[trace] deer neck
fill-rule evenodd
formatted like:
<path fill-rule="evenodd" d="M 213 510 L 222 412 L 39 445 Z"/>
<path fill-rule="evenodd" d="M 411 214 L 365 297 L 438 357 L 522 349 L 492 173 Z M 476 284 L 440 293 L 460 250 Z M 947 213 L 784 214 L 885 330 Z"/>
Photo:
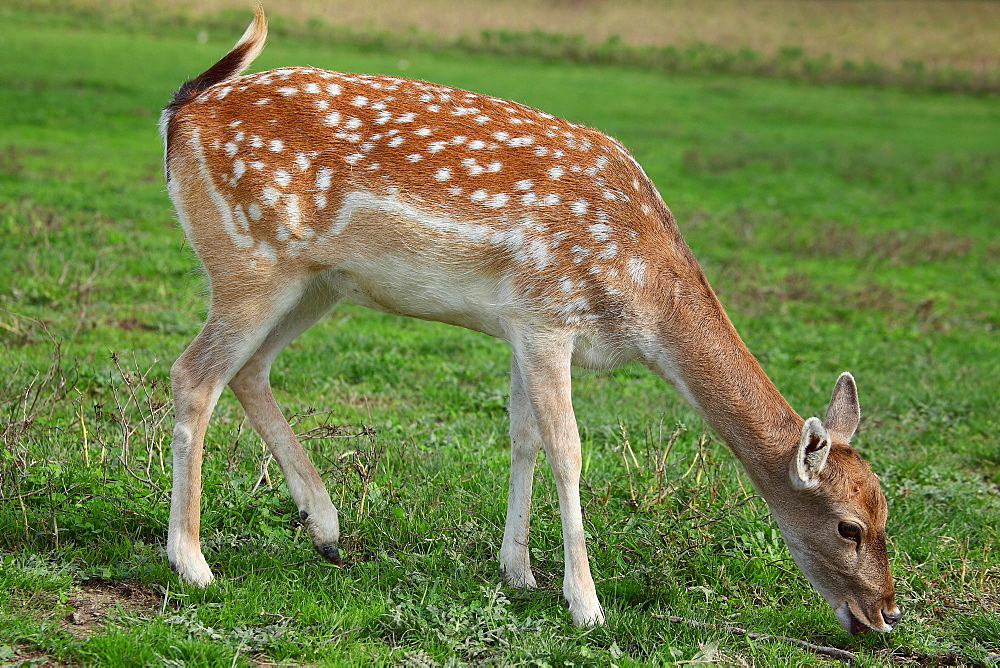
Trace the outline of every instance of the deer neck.
<path fill-rule="evenodd" d="M 787 465 L 793 449 L 798 442 L 803 421 L 785 400 L 743 342 L 708 284 L 703 279 L 697 282 L 704 289 L 699 297 L 671 298 L 656 318 L 654 339 L 646 354 L 646 364 L 675 387 L 725 441 L 751 477 L 756 488 L 766 499 L 777 494 L 787 480 Z"/>

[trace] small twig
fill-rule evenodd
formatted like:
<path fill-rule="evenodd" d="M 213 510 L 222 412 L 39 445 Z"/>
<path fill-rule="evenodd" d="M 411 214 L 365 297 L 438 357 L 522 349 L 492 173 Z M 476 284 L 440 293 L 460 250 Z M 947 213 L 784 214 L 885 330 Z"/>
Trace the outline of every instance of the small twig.
<path fill-rule="evenodd" d="M 820 655 L 827 656 L 852 664 L 858 660 L 856 655 L 848 651 L 833 647 L 818 645 L 801 640 L 782 636 L 777 636 L 753 632 L 728 624 L 712 624 L 670 615 L 663 615 L 651 614 L 654 618 L 667 620 L 673 623 L 684 624 L 693 627 L 723 631 L 739 635 L 743 635 L 753 640 L 777 641 L 796 645 Z"/>

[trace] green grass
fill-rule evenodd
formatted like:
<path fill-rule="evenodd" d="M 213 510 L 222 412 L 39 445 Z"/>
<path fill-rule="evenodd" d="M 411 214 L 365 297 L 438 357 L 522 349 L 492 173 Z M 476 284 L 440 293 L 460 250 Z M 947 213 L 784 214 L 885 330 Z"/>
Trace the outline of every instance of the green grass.
<path fill-rule="evenodd" d="M 415 76 L 511 98 L 599 128 L 628 144 L 660 189 L 748 344 L 792 404 L 805 415 L 822 411 L 837 373 L 850 368 L 858 379 L 865 418 L 856 444 L 881 476 L 890 506 L 890 552 L 905 621 L 892 635 L 849 638 L 793 565 L 772 522 L 730 454 L 675 393 L 638 366 L 603 374 L 575 373 L 575 400 L 584 443 L 584 502 L 594 574 L 609 620 L 607 628 L 579 632 L 561 608 L 561 547 L 555 491 L 544 462 L 538 466 L 532 548 L 540 590 L 529 593 L 499 589 L 496 568 L 505 505 L 507 353 L 502 343 L 464 330 L 381 315 L 345 304 L 291 346 L 274 367 L 275 396 L 297 424 L 341 511 L 346 568 L 338 569 L 317 561 L 279 475 L 230 394 L 224 395 L 209 431 L 203 516 L 204 549 L 219 581 L 204 591 L 182 586 L 168 569 L 164 553 L 169 485 L 169 365 L 199 329 L 205 287 L 172 219 L 160 174 L 157 112 L 178 84 L 216 60 L 237 36 L 219 34 L 214 41 L 70 25 L 56 16 L 5 10 L 0 44 L 0 362 L 0 618 L 0 662 L 44 661 L 90 664 L 394 663 L 654 664 L 710 658 L 725 663 L 819 663 L 817 655 L 793 645 L 671 623 L 668 614 L 849 649 L 864 663 L 980 662 L 1000 650 L 1000 449 L 997 445 L 1000 291 L 1000 110 L 995 99 L 899 90 L 822 86 L 722 75 L 674 76 L 618 68 L 426 53 L 360 51 L 312 41 L 273 39 L 254 67 L 300 64 Z M 99 599 L 95 592 L 120 592 L 88 619 L 78 612 Z"/>

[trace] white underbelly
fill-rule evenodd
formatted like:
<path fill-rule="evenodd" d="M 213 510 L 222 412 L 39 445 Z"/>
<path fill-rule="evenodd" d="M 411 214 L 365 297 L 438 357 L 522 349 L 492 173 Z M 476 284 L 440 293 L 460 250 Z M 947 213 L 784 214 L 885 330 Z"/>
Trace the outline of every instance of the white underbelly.
<path fill-rule="evenodd" d="M 328 278 L 331 288 L 337 291 L 343 298 L 363 306 L 388 313 L 453 324 L 501 338 L 510 339 L 509 314 L 514 298 L 509 283 L 504 279 L 485 275 L 466 268 L 438 264 L 431 266 L 412 257 L 383 256 L 370 260 L 348 260 L 330 272 Z"/>
<path fill-rule="evenodd" d="M 509 281 L 463 267 L 436 264 L 432 266 L 414 257 L 383 256 L 370 260 L 349 259 L 325 276 L 331 289 L 348 301 L 383 312 L 456 325 L 513 342 L 525 334 L 524 328 L 548 326 L 563 332 L 573 343 L 572 364 L 593 369 L 613 368 L 636 357 L 631 347 L 602 336 L 593 328 L 576 328 L 555 319 L 547 323 L 543 314 L 529 307 L 513 290 Z"/>

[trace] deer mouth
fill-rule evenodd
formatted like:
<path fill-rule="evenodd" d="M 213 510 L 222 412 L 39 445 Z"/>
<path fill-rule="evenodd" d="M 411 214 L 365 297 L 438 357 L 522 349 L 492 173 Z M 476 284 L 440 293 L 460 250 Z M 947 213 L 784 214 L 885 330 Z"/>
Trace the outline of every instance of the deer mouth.
<path fill-rule="evenodd" d="M 856 635 L 873 631 L 883 631 L 883 629 L 877 629 L 857 615 L 849 602 L 845 601 L 835 611 L 835 616 L 842 627 L 852 635 Z"/>
<path fill-rule="evenodd" d="M 848 632 L 852 635 L 856 635 L 874 630 L 870 626 L 858 619 L 858 617 L 848 608 L 847 612 L 849 625 Z"/>

